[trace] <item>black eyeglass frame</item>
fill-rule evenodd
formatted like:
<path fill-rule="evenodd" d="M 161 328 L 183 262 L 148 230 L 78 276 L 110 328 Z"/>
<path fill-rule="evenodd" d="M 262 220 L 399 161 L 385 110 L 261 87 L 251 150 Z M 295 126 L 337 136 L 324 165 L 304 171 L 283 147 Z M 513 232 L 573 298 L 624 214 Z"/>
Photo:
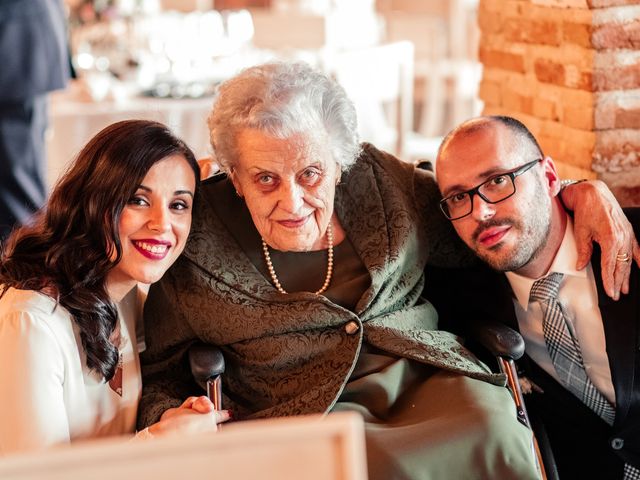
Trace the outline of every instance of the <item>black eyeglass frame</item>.
<path fill-rule="evenodd" d="M 470 215 L 473 211 L 473 197 L 477 194 L 484 202 L 491 204 L 497 204 L 509 198 L 515 194 L 517 190 L 515 182 L 515 178 L 523 174 L 532 168 L 537 164 L 543 160 L 543 158 L 539 158 L 523 165 L 512 171 L 494 175 L 475 187 L 466 191 L 456 193 L 440 200 L 439 206 L 445 217 L 452 221 L 460 219 Z M 501 176 L 506 176 L 510 178 L 513 188 L 513 192 L 501 199 L 496 201 L 491 201 L 479 191 L 486 184 Z M 469 195 L 471 208 L 466 214 L 452 218 L 447 212 L 446 201 L 453 197 L 463 194 Z"/>

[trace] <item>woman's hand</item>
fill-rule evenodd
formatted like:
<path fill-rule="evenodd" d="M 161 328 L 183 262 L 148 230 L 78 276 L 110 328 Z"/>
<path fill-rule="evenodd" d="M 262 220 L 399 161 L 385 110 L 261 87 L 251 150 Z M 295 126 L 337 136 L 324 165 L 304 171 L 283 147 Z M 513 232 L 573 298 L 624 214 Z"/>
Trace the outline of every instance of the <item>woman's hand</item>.
<path fill-rule="evenodd" d="M 231 418 L 230 412 L 227 410 L 216 411 L 212 403 L 208 397 L 204 396 L 187 398 L 180 407 L 168 409 L 164 412 L 159 421 L 149 427 L 149 432 L 155 436 L 159 436 L 177 433 L 194 433 L 217 430 L 217 424 L 225 422 Z"/>
<path fill-rule="evenodd" d="M 563 202 L 569 209 L 574 211 L 574 229 L 578 252 L 577 269 L 583 269 L 590 260 L 593 249 L 592 242 L 597 242 L 600 246 L 602 251 L 601 260 L 601 271 L 604 289 L 611 298 L 618 300 L 621 292 L 625 295 L 629 290 L 629 281 L 632 259 L 640 266 L 640 250 L 631 225 L 624 214 L 619 204 L 609 189 L 602 181 L 593 180 L 570 185 L 561 192 Z M 624 258 L 624 254 L 628 254 L 628 261 L 621 261 L 620 258 Z"/>

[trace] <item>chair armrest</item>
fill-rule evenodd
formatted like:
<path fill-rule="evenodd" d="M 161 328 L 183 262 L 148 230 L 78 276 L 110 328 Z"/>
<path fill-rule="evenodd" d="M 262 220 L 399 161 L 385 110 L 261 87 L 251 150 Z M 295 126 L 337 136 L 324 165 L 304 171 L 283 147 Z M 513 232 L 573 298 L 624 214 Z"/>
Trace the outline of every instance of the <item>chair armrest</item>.
<path fill-rule="evenodd" d="M 191 371 L 194 378 L 197 382 L 206 384 L 207 395 L 211 400 L 216 410 L 222 410 L 222 383 L 221 376 L 225 370 L 225 364 L 224 357 L 221 350 L 215 346 L 207 344 L 196 344 L 191 346 L 188 353 Z"/>
<path fill-rule="evenodd" d="M 212 378 L 224 373 L 225 367 L 225 363 L 223 355 L 219 348 L 208 344 L 196 344 L 189 348 L 189 359 L 191 371 L 196 381 L 201 382 L 205 382 Z"/>
<path fill-rule="evenodd" d="M 486 349 L 493 355 L 497 357 L 509 358 L 515 361 L 519 359 L 523 356 L 525 349 L 525 343 L 520 333 L 505 325 L 493 322 L 483 322 L 474 327 L 471 332 L 471 337 Z"/>

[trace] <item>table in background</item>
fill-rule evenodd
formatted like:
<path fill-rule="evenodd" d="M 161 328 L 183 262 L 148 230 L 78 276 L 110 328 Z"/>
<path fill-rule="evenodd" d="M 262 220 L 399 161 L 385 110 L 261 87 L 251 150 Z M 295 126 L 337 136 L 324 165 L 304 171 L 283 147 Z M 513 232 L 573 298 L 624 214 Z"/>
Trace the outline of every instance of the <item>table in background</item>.
<path fill-rule="evenodd" d="M 50 123 L 47 135 L 47 180 L 50 188 L 90 138 L 109 124 L 126 119 L 143 119 L 159 121 L 170 127 L 173 132 L 190 146 L 198 158 L 210 155 L 208 129 L 206 120 L 213 102 L 213 97 L 173 99 L 175 98 L 133 97 L 120 100 L 84 101 L 69 90 L 52 95 L 50 109 Z"/>

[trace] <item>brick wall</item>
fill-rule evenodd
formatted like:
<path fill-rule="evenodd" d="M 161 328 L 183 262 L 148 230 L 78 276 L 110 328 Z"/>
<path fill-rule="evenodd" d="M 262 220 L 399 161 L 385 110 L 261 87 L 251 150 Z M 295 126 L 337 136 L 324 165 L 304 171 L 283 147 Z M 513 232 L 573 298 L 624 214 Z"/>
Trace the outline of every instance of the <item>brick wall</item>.
<path fill-rule="evenodd" d="M 485 67 L 479 93 L 485 104 L 485 114 L 504 114 L 516 117 L 525 123 L 539 140 L 545 152 L 556 160 L 562 178 L 601 178 L 609 184 L 623 204 L 640 204 L 640 7 L 637 0 L 480 0 L 478 19 L 481 31 L 479 57 Z"/>

